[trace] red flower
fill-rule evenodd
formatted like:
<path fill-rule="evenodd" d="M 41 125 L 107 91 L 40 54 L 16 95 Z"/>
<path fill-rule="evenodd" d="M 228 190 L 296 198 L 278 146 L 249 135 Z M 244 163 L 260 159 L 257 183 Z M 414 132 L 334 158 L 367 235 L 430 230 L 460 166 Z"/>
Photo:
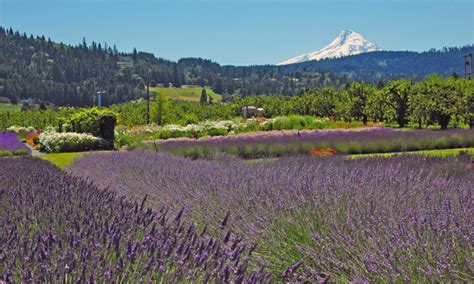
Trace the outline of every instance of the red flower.
<path fill-rule="evenodd" d="M 311 153 L 312 156 L 327 156 L 336 154 L 336 150 L 331 148 L 324 148 L 322 149 L 312 149 L 310 153 Z"/>

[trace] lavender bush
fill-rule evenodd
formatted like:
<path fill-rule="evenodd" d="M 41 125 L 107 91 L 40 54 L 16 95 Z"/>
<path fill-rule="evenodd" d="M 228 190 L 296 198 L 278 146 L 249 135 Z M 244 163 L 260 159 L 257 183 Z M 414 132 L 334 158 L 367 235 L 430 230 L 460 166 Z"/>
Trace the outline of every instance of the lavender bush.
<path fill-rule="evenodd" d="M 5 152 L 9 152 L 15 154 L 27 154 L 30 152 L 29 148 L 20 141 L 15 133 L 7 132 L 0 132 L 0 151 Z"/>
<path fill-rule="evenodd" d="M 16 159 L 4 159 L 0 163 L 0 283 L 73 283 L 140 283 L 157 282 L 162 283 L 191 282 L 264 282 L 269 280 L 269 274 L 262 270 L 253 272 L 248 267 L 255 247 L 243 240 L 231 231 L 226 224 L 220 224 L 226 237 L 219 239 L 207 236 L 204 229 L 198 230 L 193 224 L 183 221 L 179 211 L 172 213 L 164 209 L 154 211 L 145 207 L 146 199 L 138 203 L 119 196 L 112 191 L 100 190 L 88 181 L 70 176 L 45 161 L 29 157 Z"/>
<path fill-rule="evenodd" d="M 196 158 L 207 156 L 222 152 L 237 155 L 244 158 L 276 157 L 289 154 L 309 154 L 312 149 L 333 148 L 339 153 L 350 154 L 377 153 L 408 151 L 469 147 L 474 147 L 474 129 L 465 130 L 459 129 L 444 131 L 421 130 L 401 131 L 390 128 L 375 128 L 357 131 L 345 130 L 323 131 L 310 131 L 274 133 L 261 133 L 257 134 L 221 137 L 215 137 L 205 140 L 192 141 L 186 140 L 168 141 L 155 144 L 149 143 L 146 148 L 156 151 L 163 151 L 184 156 Z"/>
<path fill-rule="evenodd" d="M 176 213 L 184 206 L 184 217 L 208 228 L 210 234 L 216 236 L 222 235 L 219 225 L 212 220 L 228 219 L 234 231 L 246 235 L 248 239 L 258 241 L 256 253 L 264 257 L 272 273 L 278 277 L 284 277 L 298 269 L 300 280 L 327 282 L 327 275 L 338 281 L 407 282 L 473 282 L 472 270 L 474 206 L 473 200 L 474 176 L 470 164 L 459 158 L 431 158 L 418 156 L 346 160 L 342 157 L 315 158 L 307 157 L 290 157 L 271 162 L 250 163 L 231 157 L 222 156 L 217 161 L 195 160 L 147 152 L 130 152 L 89 155 L 76 161 L 68 170 L 75 175 L 85 177 L 102 187 L 124 194 L 137 201 L 148 195 L 147 203 L 155 209 L 167 204 Z"/>

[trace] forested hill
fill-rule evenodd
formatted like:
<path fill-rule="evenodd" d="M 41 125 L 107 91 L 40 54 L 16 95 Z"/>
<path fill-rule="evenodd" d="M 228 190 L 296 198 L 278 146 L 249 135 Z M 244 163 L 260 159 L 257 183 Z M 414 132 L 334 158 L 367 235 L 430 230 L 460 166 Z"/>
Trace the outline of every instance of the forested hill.
<path fill-rule="evenodd" d="M 39 102 L 49 102 L 59 105 L 84 106 L 92 105 L 96 91 L 107 91 L 104 100 L 105 105 L 126 101 L 144 96 L 144 85 L 148 80 L 153 85 L 162 84 L 167 86 L 171 84 L 176 87 L 184 84 L 193 85 L 209 86 L 225 97 L 232 95 L 242 95 L 277 94 L 294 95 L 304 90 L 328 85 L 342 86 L 349 82 L 344 78 L 339 78 L 328 72 L 296 72 L 290 75 L 282 75 L 276 67 L 256 66 L 244 67 L 224 66 L 202 59 L 181 59 L 177 63 L 158 58 L 151 54 L 142 52 L 122 53 L 114 46 L 93 42 L 89 44 L 85 39 L 81 44 L 74 46 L 54 42 L 42 36 L 31 36 L 0 27 L 0 97 L 8 97 L 13 103 L 25 98 L 32 98 Z"/>
<path fill-rule="evenodd" d="M 444 48 L 440 50 L 430 49 L 432 50 L 424 52 L 396 51 L 387 51 L 373 52 L 333 59 L 325 59 L 317 61 L 311 61 L 295 64 L 282 66 L 282 71 L 286 73 L 291 73 L 304 70 L 308 72 L 316 70 L 327 70 L 339 75 L 344 75 L 355 80 L 362 80 L 374 83 L 380 80 L 406 78 L 418 81 L 430 74 L 436 73 L 443 76 L 449 76 L 455 73 L 462 76 L 464 73 L 464 56 L 470 53 L 474 53 L 474 45 L 468 45 L 461 48 Z"/>
<path fill-rule="evenodd" d="M 0 27 L 0 97 L 8 97 L 13 103 L 25 98 L 32 98 L 39 102 L 49 102 L 59 105 L 84 106 L 92 105 L 97 91 L 106 91 L 104 98 L 105 105 L 127 101 L 145 96 L 144 85 L 149 81 L 152 86 L 160 84 L 166 86 L 197 85 L 210 87 L 217 93 L 222 94 L 224 99 L 234 96 L 242 96 L 268 94 L 298 95 L 302 90 L 328 86 L 342 87 L 354 80 L 364 80 L 374 84 L 379 81 L 403 77 L 418 80 L 432 73 L 448 76 L 454 72 L 463 75 L 463 55 L 474 51 L 473 45 L 462 48 L 451 48 L 438 51 L 433 50 L 421 53 L 411 52 L 376 52 L 335 59 L 329 59 L 282 66 L 269 65 L 261 66 L 222 66 L 209 60 L 198 58 L 185 58 L 175 62 L 157 58 L 152 54 L 134 50 L 130 53 L 119 52 L 115 46 L 93 42 L 89 43 L 84 39 L 82 43 L 74 46 L 54 42 L 42 36 L 31 36 Z"/>

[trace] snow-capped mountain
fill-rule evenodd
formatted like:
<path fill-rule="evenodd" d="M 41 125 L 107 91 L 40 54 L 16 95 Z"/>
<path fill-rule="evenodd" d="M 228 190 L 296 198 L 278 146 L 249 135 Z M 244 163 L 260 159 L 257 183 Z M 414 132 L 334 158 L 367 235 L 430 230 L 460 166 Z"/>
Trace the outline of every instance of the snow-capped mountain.
<path fill-rule="evenodd" d="M 374 43 L 370 41 L 365 38 L 360 34 L 350 30 L 343 30 L 331 43 L 322 49 L 314 52 L 304 54 L 288 59 L 276 64 L 279 65 L 284 65 L 314 60 L 319 60 L 325 58 L 329 58 L 340 57 L 375 51 L 381 51 L 382 49 Z"/>

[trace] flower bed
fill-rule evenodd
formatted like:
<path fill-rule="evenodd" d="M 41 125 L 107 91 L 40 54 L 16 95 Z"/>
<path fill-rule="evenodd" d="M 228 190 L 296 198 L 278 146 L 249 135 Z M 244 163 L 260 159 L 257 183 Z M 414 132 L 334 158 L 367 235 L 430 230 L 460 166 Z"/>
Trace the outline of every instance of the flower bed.
<path fill-rule="evenodd" d="M 129 146 L 134 142 L 139 142 L 149 140 L 177 138 L 193 138 L 195 139 L 208 136 L 212 137 L 217 136 L 224 136 L 250 132 L 280 130 L 305 130 L 342 128 L 344 129 L 366 127 L 383 127 L 383 124 L 369 123 L 366 126 L 359 122 L 353 123 L 338 122 L 332 121 L 326 118 L 319 118 L 311 116 L 304 116 L 292 115 L 290 116 L 284 116 L 267 119 L 263 118 L 253 119 L 249 119 L 244 122 L 240 121 L 226 120 L 206 121 L 196 124 L 189 124 L 185 126 L 171 124 L 163 126 L 155 125 L 154 124 L 141 126 L 135 126 L 131 128 L 119 127 L 116 132 L 118 148 L 125 145 Z"/>
<path fill-rule="evenodd" d="M 331 148 L 342 154 L 382 153 L 454 148 L 474 147 L 474 130 L 454 130 L 440 131 L 424 130 L 402 131 L 389 128 L 372 128 L 360 130 L 334 130 L 287 132 L 263 132 L 258 134 L 220 137 L 215 137 L 204 140 L 192 141 L 166 141 L 154 144 L 146 144 L 145 148 L 196 158 L 208 156 L 223 152 L 237 155 L 243 158 L 277 157 L 290 154 L 308 154 L 314 149 Z"/>
<path fill-rule="evenodd" d="M 15 133 L 9 132 L 0 132 L 0 156 L 22 155 L 26 155 L 30 154 L 30 152 L 29 148 L 20 141 Z"/>

